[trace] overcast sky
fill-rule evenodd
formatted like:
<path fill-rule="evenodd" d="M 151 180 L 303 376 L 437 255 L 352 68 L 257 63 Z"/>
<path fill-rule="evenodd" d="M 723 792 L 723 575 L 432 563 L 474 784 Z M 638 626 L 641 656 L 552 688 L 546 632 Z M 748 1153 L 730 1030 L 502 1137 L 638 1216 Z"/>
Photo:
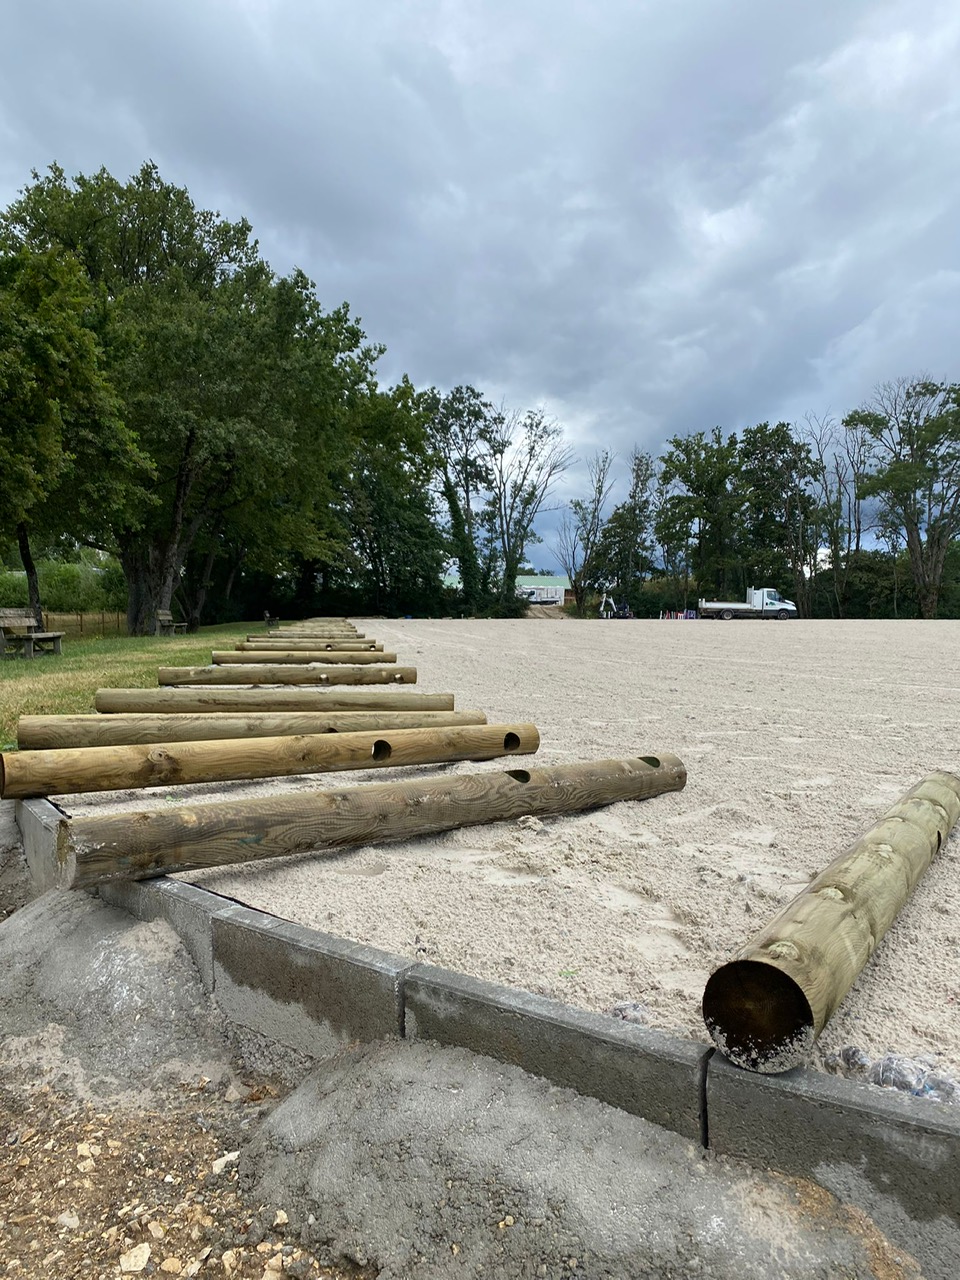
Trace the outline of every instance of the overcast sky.
<path fill-rule="evenodd" d="M 581 459 L 605 445 L 625 458 L 635 443 L 656 452 L 670 434 L 853 409 L 881 379 L 919 372 L 960 381 L 957 330 L 960 276 L 960 11 L 957 0 L 814 0 L 792 5 L 773 0 L 77 0 L 5 0 L 0 45 L 0 204 L 8 203 L 36 169 L 56 160 L 72 175 L 104 166 L 123 179 L 152 157 L 166 179 L 186 185 L 197 203 L 249 219 L 274 270 L 306 269 L 328 307 L 347 299 L 371 338 L 386 343 L 382 381 L 408 373 L 417 386 L 471 383 L 512 409 L 543 405 L 563 423 Z"/>

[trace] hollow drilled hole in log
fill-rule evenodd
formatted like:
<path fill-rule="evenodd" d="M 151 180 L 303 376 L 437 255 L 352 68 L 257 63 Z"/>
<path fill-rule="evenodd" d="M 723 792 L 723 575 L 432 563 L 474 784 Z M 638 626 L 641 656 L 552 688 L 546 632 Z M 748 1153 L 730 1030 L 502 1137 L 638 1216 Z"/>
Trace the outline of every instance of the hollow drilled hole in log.
<path fill-rule="evenodd" d="M 389 743 L 385 740 L 377 740 L 373 745 L 371 753 L 373 760 L 380 762 L 387 760 L 392 756 L 392 749 Z"/>
<path fill-rule="evenodd" d="M 319 681 L 321 684 L 325 684 L 329 682 L 329 677 L 325 674 L 319 676 Z"/>
<path fill-rule="evenodd" d="M 324 646 L 325 650 L 330 651 L 334 650 L 333 649 L 333 645 L 329 643 Z"/>
<path fill-rule="evenodd" d="M 721 1052 L 738 1066 L 761 1073 L 779 1073 L 801 1064 L 808 1056 L 815 1039 L 813 1014 L 807 998 L 798 983 L 775 965 L 749 960 L 738 960 L 724 965 L 713 973 L 707 982 L 703 998 L 703 1015 L 708 1031 Z"/>
<path fill-rule="evenodd" d="M 530 782 L 530 775 L 528 771 L 524 770 L 512 770 L 507 772 L 507 776 L 508 776 L 521 783 L 525 784 Z"/>
<path fill-rule="evenodd" d="M 659 768 L 661 765 L 661 760 L 654 756 L 643 756 L 639 758 L 645 763 L 654 768 Z"/>
<path fill-rule="evenodd" d="M 520 738 L 515 732 L 509 732 L 504 736 L 503 743 L 503 748 L 507 751 L 516 751 L 520 745 Z"/>

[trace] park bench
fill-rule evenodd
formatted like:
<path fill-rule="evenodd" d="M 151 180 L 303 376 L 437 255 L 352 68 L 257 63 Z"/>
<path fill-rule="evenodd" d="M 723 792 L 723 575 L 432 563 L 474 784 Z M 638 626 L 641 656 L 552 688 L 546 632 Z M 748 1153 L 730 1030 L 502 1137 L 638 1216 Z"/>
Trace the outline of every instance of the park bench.
<path fill-rule="evenodd" d="M 186 633 L 187 622 L 177 622 L 173 620 L 172 612 L 168 610 L 158 610 L 156 616 L 156 626 L 157 634 L 164 635 L 172 635 Z"/>
<path fill-rule="evenodd" d="M 46 654 L 61 655 L 61 642 L 64 632 L 47 632 L 42 630 L 30 608 L 0 608 L 0 656 L 32 658 Z"/>
<path fill-rule="evenodd" d="M 280 618 L 272 616 L 268 611 L 264 611 L 263 618 L 265 626 L 269 629 L 279 627 L 280 622 Z"/>

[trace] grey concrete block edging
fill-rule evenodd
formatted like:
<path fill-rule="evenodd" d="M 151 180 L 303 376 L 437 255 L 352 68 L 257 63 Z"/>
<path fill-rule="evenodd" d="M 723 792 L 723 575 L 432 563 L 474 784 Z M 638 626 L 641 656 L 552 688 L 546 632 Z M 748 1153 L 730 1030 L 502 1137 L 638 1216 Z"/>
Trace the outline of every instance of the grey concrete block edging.
<path fill-rule="evenodd" d="M 960 1224 L 960 1181 L 951 1172 L 960 1168 L 960 1109 L 799 1069 L 780 1076 L 759 1076 L 733 1067 L 704 1044 L 577 1010 L 552 1000 L 419 963 L 294 924 L 232 902 L 199 887 L 166 878 L 100 887 L 100 897 L 143 920 L 165 919 L 183 939 L 205 982 L 229 1019 L 307 1054 L 323 1056 L 342 1044 L 394 1036 L 422 1038 L 484 1054 L 644 1118 L 727 1155 L 791 1175 L 811 1177 L 886 1221 L 899 1214 L 914 1224 L 925 1217 Z"/>

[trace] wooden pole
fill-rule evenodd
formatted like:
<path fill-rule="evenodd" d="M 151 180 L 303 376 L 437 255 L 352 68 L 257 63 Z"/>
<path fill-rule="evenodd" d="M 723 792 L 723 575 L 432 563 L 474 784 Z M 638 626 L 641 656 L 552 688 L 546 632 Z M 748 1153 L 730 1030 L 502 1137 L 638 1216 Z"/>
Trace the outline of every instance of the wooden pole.
<path fill-rule="evenodd" d="M 716 970 L 708 980 L 703 999 L 703 1014 L 709 1032 L 720 1050 L 737 1065 L 761 1073 L 780 1073 L 806 1061 L 819 1034 L 843 999 L 960 815 L 960 778 L 947 772 L 934 772 L 911 789 L 855 845 L 832 862 L 728 963 Z"/>
<path fill-rule="evenodd" d="M 520 769 L 295 793 L 280 797 L 264 796 L 251 800 L 64 819 L 52 833 L 41 858 L 51 867 L 51 877 L 64 887 L 83 888 L 108 880 L 135 879 L 301 853 L 410 838 L 430 833 L 529 815 L 547 816 L 584 811 L 624 800 L 639 800 L 684 787 L 687 772 L 677 756 L 664 755 L 576 764 L 530 770 Z"/>
<path fill-rule="evenodd" d="M 133 745 L 0 753 L 0 800 L 137 788 L 286 776 L 312 773 L 495 758 L 503 755 L 536 753 L 541 742 L 535 725 L 521 724 L 391 730 L 208 741 L 172 742 L 159 745 Z"/>
<path fill-rule="evenodd" d="M 186 713 L 264 711 L 360 711 L 364 710 L 433 711 L 453 711 L 455 699 L 453 693 L 425 694 L 417 691 L 385 688 L 321 690 L 292 688 L 235 689 L 198 686 L 193 688 L 123 689 L 101 689 L 96 691 L 94 703 L 96 710 L 101 713 L 168 712 Z"/>
<path fill-rule="evenodd" d="M 326 632 L 308 633 L 281 633 L 273 630 L 272 632 L 249 634 L 245 637 L 247 643 L 258 644 L 263 641 L 311 640 L 355 641 L 369 639 L 361 633 Z"/>
<path fill-rule="evenodd" d="M 354 652 L 363 651 L 378 652 L 384 649 L 383 643 L 365 639 L 349 640 L 297 639 L 271 639 L 252 642 L 247 640 L 236 645 L 237 652 L 257 650 L 272 650 L 291 651 L 320 650 L 328 652 Z"/>
<path fill-rule="evenodd" d="M 328 623 L 320 622 L 315 624 L 299 624 L 266 629 L 271 633 L 276 635 L 297 634 L 316 635 L 314 634 L 338 634 L 355 635 L 359 633 L 353 624 L 332 622 Z"/>
<path fill-rule="evenodd" d="M 358 651 L 348 652 L 336 652 L 321 650 L 261 650 L 252 648 L 242 651 L 212 651 L 212 661 L 215 665 L 271 663 L 280 664 L 347 664 L 364 665 L 396 663 L 397 657 L 395 653 Z"/>
<path fill-rule="evenodd" d="M 21 750 L 31 750 L 239 738 L 284 736 L 298 734 L 335 733 L 382 729 L 424 728 L 487 723 L 485 713 L 469 710 L 458 712 L 423 711 L 290 712 L 179 714 L 137 714 L 37 716 L 21 716 L 18 723 L 18 745 Z"/>
<path fill-rule="evenodd" d="M 179 667 L 161 667 L 158 671 L 158 683 L 162 686 L 191 685 L 267 684 L 276 685 L 312 685 L 345 684 L 362 685 L 392 683 L 399 684 L 416 684 L 417 673 L 414 667 L 343 666 L 324 669 L 318 664 L 309 664 L 303 667 L 262 664 L 247 664 L 238 666 Z"/>

